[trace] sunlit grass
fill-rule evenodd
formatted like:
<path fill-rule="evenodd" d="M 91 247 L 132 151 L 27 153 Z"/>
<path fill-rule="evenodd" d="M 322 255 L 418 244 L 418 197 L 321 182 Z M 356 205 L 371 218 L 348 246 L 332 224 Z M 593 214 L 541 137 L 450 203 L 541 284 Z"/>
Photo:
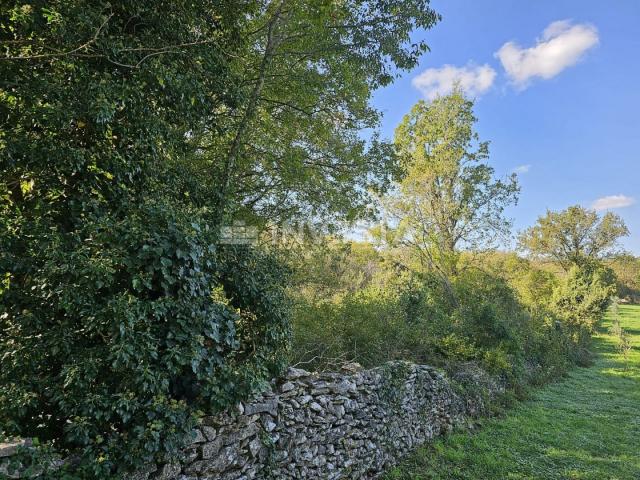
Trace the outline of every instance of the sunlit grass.
<path fill-rule="evenodd" d="M 620 306 L 620 323 L 631 338 L 632 347 L 627 363 L 616 349 L 616 340 L 607 332 L 612 319 L 610 313 L 595 339 L 596 361 L 591 367 L 574 369 L 566 379 L 537 391 L 531 399 L 518 405 L 503 418 L 488 420 L 478 433 L 461 432 L 423 447 L 386 475 L 386 480 L 419 479 L 556 479 L 623 480 L 640 479 L 640 306 Z"/>

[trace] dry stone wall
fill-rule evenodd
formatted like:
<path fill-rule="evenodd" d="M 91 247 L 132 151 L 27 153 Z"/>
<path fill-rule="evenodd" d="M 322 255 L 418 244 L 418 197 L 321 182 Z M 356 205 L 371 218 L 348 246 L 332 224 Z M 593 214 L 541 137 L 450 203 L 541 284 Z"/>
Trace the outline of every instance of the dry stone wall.
<path fill-rule="evenodd" d="M 314 479 L 359 479 L 374 478 L 415 447 L 482 413 L 487 396 L 463 393 L 484 391 L 491 396 L 500 390 L 497 384 L 477 368 L 461 369 L 453 381 L 440 371 L 432 367 L 393 361 L 379 368 L 364 371 L 353 365 L 345 371 L 337 373 L 312 373 L 291 367 L 284 378 L 273 384 L 270 390 L 224 414 L 203 418 L 180 462 L 148 466 L 128 479 L 133 480 L 187 480 Z"/>

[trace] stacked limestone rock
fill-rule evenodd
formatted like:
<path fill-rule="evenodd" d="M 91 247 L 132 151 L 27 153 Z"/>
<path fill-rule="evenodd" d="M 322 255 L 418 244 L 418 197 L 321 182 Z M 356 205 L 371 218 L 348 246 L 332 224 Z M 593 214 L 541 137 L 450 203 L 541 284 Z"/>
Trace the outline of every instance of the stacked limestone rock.
<path fill-rule="evenodd" d="M 400 362 L 393 362 L 371 370 L 352 369 L 343 373 L 312 373 L 291 367 L 284 379 L 253 400 L 221 415 L 203 418 L 200 427 L 194 432 L 192 442 L 184 451 L 184 458 L 178 463 L 148 466 L 129 478 L 139 480 L 193 480 L 216 479 L 224 480 L 277 479 L 353 479 L 374 478 L 416 446 L 451 429 L 482 409 L 480 398 L 462 397 L 455 393 L 449 380 L 435 368 Z"/>
<path fill-rule="evenodd" d="M 281 383 L 248 404 L 240 405 L 237 411 L 214 417 L 205 417 L 192 445 L 187 450 L 183 466 L 166 466 L 148 478 L 208 479 L 303 478 L 315 479 L 373 478 L 416 446 L 451 429 L 455 425 L 465 420 L 468 407 L 477 412 L 478 406 L 473 400 L 461 398 L 454 393 L 449 382 L 442 373 L 430 367 L 394 362 L 379 368 L 351 373 L 313 373 L 291 368 Z"/>

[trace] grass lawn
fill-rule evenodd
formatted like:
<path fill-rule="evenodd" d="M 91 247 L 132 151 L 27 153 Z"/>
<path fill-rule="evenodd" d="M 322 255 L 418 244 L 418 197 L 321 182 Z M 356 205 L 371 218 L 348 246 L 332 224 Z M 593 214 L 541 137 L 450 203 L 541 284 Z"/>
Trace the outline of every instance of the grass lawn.
<path fill-rule="evenodd" d="M 611 323 L 611 316 L 607 317 L 600 332 L 595 339 L 595 349 L 598 355 L 593 367 L 573 369 L 568 378 L 537 391 L 531 399 L 518 405 L 504 417 L 488 420 L 477 433 L 457 433 L 423 447 L 408 458 L 403 464 L 387 473 L 386 480 L 412 479 L 460 479 L 489 480 L 516 479 L 590 479 L 594 480 L 617 479 L 623 480 L 640 479 L 640 306 L 620 306 L 620 323 L 631 338 L 632 348 L 627 366 L 615 346 L 616 342 L 607 330 Z"/>

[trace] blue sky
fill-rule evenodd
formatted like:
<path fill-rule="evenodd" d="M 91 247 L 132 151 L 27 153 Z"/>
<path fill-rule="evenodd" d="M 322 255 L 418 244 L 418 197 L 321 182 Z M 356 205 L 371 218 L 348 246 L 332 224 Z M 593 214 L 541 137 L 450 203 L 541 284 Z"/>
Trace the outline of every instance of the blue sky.
<path fill-rule="evenodd" d="M 420 99 L 447 91 L 453 81 L 459 80 L 476 102 L 477 127 L 482 139 L 491 141 L 491 163 L 499 176 L 519 169 L 522 190 L 519 204 L 509 211 L 516 231 L 526 228 L 548 209 L 559 210 L 573 204 L 602 208 L 609 206 L 625 220 L 632 234 L 622 242 L 626 249 L 640 256 L 640 0 L 612 0 L 608 2 L 589 0 L 433 0 L 432 5 L 444 18 L 430 31 L 417 33 L 416 37 L 425 38 L 432 50 L 422 57 L 418 67 L 400 78 L 391 86 L 376 92 L 373 104 L 384 112 L 382 131 L 389 138 L 405 113 Z"/>

